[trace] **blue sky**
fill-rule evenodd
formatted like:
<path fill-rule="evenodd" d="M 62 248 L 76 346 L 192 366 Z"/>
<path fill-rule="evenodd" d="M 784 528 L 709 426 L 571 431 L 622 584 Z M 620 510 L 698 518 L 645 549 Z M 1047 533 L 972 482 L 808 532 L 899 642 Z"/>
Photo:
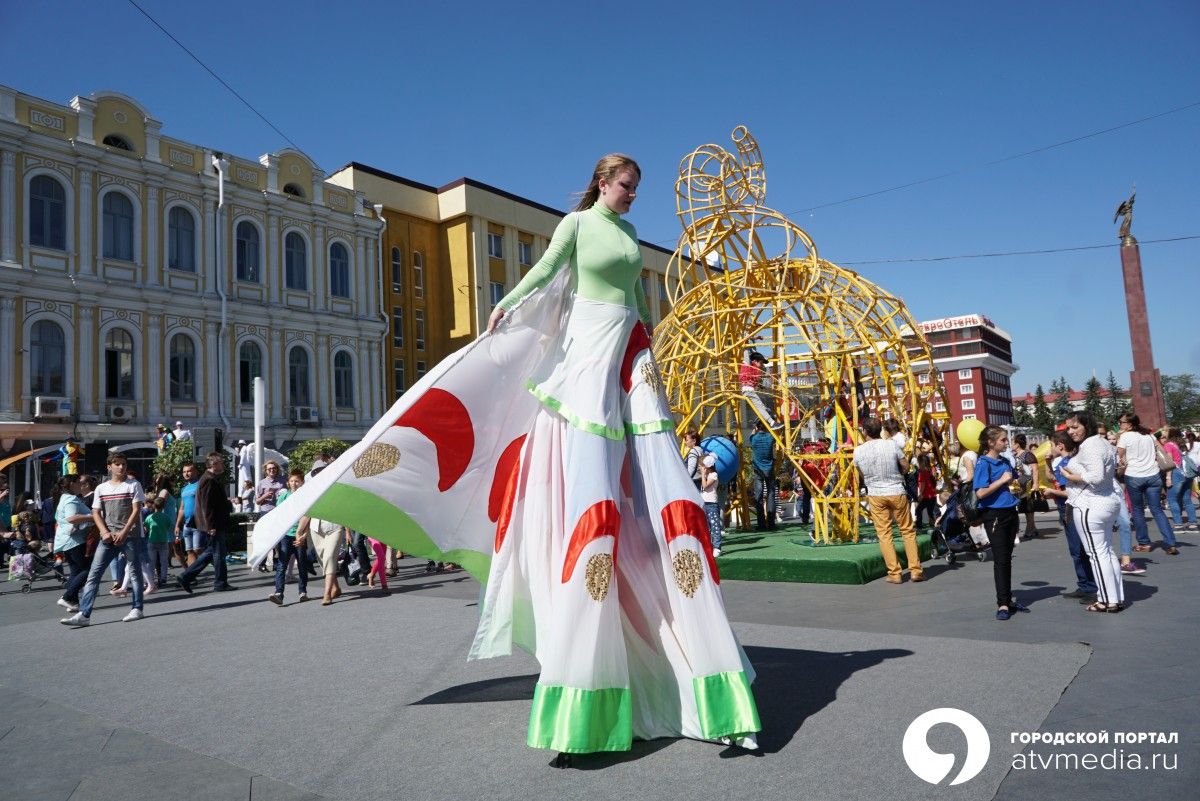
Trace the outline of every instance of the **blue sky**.
<path fill-rule="evenodd" d="M 1141 241 L 1200 234 L 1200 107 L 996 166 L 982 164 L 1200 101 L 1200 6 L 1194 0 L 1130 2 L 896 3 L 641 3 L 602 7 L 583 3 L 427 4 L 386 2 L 186 3 L 138 1 L 328 171 L 354 159 L 436 186 L 466 175 L 557 208 L 566 208 L 597 157 L 608 151 L 630 152 L 644 167 L 640 197 L 629 217 L 644 239 L 672 247 L 681 232 L 674 214 L 674 182 L 681 156 L 706 141 L 727 144 L 732 127 L 746 123 L 763 148 L 770 204 L 808 230 L 824 258 L 853 268 L 905 300 L 918 320 L 982 311 L 1014 336 L 1016 393 L 1064 374 L 1075 387 L 1111 369 L 1126 383 L 1131 362 L 1117 249 L 930 263 L 856 265 L 871 260 L 1033 250 L 1116 243 L 1113 210 L 1137 183 L 1135 234 Z M 126 2 L 0 2 L 1 83 L 60 102 L 104 88 L 132 95 L 164 123 L 163 133 L 251 158 L 287 144 Z M 1141 248 L 1156 361 L 1163 373 L 1200 372 L 1200 239 Z M 878 196 L 809 211 L 801 210 L 950 172 L 950 177 Z"/>

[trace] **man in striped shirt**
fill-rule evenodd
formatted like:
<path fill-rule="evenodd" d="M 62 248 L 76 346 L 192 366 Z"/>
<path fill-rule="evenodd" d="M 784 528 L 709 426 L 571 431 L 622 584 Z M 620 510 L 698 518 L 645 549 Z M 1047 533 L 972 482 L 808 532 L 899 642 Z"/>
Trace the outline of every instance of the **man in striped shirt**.
<path fill-rule="evenodd" d="M 126 458 L 121 453 L 112 453 L 107 460 L 110 479 L 95 489 L 93 504 L 93 518 L 99 530 L 101 539 L 96 549 L 77 613 L 59 621 L 66 626 L 81 627 L 90 625 L 90 616 L 103 574 L 111 562 L 123 553 L 127 559 L 132 580 L 132 610 L 123 618 L 123 622 L 140 620 L 143 616 L 143 579 L 142 566 L 147 558 L 146 542 L 143 534 L 141 512 L 145 500 L 143 488 L 137 480 L 129 477 Z"/>

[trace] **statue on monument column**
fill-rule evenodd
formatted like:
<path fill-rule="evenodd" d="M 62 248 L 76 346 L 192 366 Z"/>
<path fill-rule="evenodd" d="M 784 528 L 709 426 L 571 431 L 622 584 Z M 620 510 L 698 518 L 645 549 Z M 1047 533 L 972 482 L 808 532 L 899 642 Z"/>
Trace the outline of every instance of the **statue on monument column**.
<path fill-rule="evenodd" d="M 1116 223 L 1117 219 L 1123 217 L 1118 236 L 1124 244 L 1133 244 L 1137 241 L 1132 237 L 1130 229 L 1133 217 L 1133 208 L 1136 195 L 1136 190 L 1134 190 L 1130 197 L 1121 203 L 1114 214 L 1113 222 Z"/>

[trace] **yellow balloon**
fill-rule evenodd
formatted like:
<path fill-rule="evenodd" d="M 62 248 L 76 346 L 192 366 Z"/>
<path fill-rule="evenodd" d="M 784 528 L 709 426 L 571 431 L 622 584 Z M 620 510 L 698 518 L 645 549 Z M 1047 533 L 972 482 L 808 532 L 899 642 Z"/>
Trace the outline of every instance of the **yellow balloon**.
<path fill-rule="evenodd" d="M 1051 442 L 1047 440 L 1036 447 L 1033 452 L 1038 459 L 1043 462 L 1047 461 L 1051 451 Z"/>
<path fill-rule="evenodd" d="M 964 448 L 974 451 L 979 449 L 979 438 L 985 427 L 984 423 L 977 419 L 964 419 L 958 425 L 956 429 L 957 438 Z"/>

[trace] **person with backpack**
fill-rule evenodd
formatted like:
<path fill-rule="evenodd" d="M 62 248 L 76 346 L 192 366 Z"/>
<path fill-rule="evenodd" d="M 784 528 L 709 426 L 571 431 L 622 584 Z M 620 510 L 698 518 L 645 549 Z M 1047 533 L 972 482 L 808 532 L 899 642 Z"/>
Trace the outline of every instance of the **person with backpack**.
<path fill-rule="evenodd" d="M 1019 526 L 1017 509 L 1018 501 L 1012 490 L 1015 475 L 1013 467 L 1001 454 L 1008 446 L 1008 436 L 1004 429 L 988 425 L 979 436 L 979 450 L 972 485 L 974 489 L 981 520 L 991 544 L 993 557 L 993 569 L 997 608 L 995 619 L 1002 621 L 1009 620 L 1013 612 L 1029 612 L 1029 608 L 1012 597 L 1011 576 L 1012 557 Z"/>

